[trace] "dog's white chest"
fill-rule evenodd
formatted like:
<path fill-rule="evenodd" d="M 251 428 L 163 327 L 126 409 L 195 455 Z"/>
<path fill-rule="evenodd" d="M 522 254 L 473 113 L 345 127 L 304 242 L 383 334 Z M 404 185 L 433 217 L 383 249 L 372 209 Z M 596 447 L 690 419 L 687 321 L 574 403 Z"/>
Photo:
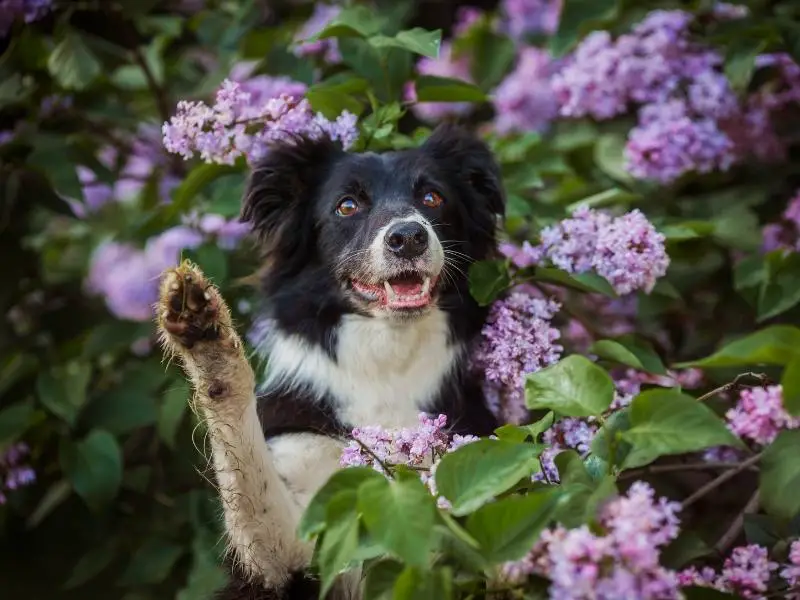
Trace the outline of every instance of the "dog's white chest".
<path fill-rule="evenodd" d="M 321 348 L 311 345 L 297 337 L 278 333 L 272 338 L 269 358 L 267 388 L 276 384 L 309 386 L 320 396 L 330 394 L 336 402 L 339 415 L 343 420 L 356 426 L 377 425 L 390 428 L 415 426 L 420 410 L 425 410 L 438 393 L 444 379 L 454 366 L 461 348 L 450 344 L 447 317 L 441 310 L 434 310 L 424 317 L 406 322 L 400 322 L 352 315 L 345 318 L 338 330 L 337 351 L 338 360 L 334 362 Z"/>

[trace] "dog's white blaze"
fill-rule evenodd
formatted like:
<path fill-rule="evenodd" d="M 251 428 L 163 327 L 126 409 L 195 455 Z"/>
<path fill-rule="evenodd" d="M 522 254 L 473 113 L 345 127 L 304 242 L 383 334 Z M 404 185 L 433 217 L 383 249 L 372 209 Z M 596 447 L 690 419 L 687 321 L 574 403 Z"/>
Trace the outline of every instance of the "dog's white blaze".
<path fill-rule="evenodd" d="M 425 315 L 408 321 L 347 315 L 338 327 L 337 361 L 333 361 L 321 348 L 306 342 L 297 336 L 275 332 L 269 341 L 269 361 L 264 390 L 279 385 L 291 387 L 307 386 L 320 396 L 330 394 L 338 404 L 337 411 L 342 418 L 355 426 L 375 424 L 385 427 L 408 427 L 416 425 L 419 411 L 427 408 L 447 374 L 452 370 L 463 348 L 449 344 L 449 332 L 446 314 L 437 308 Z"/>
<path fill-rule="evenodd" d="M 410 216 L 392 219 L 388 224 L 379 229 L 369 248 L 370 272 L 379 273 L 387 271 L 385 238 L 390 228 L 401 222 L 417 222 L 425 228 L 428 235 L 428 248 L 417 260 L 429 261 L 430 272 L 438 274 L 444 266 L 444 250 L 430 222 L 415 210 Z"/>

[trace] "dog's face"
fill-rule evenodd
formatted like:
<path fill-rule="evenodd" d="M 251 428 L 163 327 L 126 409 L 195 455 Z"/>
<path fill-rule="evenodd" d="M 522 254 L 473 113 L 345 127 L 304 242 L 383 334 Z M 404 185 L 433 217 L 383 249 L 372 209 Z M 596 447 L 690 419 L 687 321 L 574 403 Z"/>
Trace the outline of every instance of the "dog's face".
<path fill-rule="evenodd" d="M 466 274 L 470 263 L 487 257 L 494 247 L 496 220 L 503 210 L 504 200 L 497 167 L 486 145 L 457 127 L 441 126 L 420 149 L 380 154 L 348 154 L 329 141 L 302 140 L 274 148 L 267 159 L 254 169 L 243 209 L 243 218 L 250 221 L 264 242 L 270 278 L 287 280 L 307 269 L 320 269 L 333 280 L 343 302 L 351 311 L 382 318 L 408 318 L 426 313 L 449 291 L 465 294 Z"/>

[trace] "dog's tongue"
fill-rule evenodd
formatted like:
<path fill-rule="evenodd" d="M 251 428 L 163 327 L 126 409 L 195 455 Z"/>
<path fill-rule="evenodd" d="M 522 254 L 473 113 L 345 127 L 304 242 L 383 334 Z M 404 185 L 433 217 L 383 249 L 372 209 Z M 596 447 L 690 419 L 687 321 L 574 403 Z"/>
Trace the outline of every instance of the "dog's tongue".
<path fill-rule="evenodd" d="M 418 295 L 422 290 L 423 283 L 417 278 L 398 278 L 389 280 L 389 284 L 398 296 Z"/>

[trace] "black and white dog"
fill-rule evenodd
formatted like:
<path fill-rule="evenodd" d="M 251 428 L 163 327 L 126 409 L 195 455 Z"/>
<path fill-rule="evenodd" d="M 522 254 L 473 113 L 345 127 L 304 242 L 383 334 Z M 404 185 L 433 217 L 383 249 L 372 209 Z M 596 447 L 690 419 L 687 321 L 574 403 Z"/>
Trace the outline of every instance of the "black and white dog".
<path fill-rule="evenodd" d="M 268 356 L 267 376 L 257 396 L 255 378 L 222 298 L 197 268 L 187 263 L 164 274 L 157 314 L 165 350 L 180 359 L 196 390 L 195 403 L 207 424 L 233 565 L 233 578 L 222 599 L 309 599 L 318 597 L 317 583 L 306 573 L 313 548 L 296 537 L 299 518 L 312 495 L 336 469 L 349 432 L 356 426 L 413 427 L 420 411 L 446 414 L 453 432 L 487 435 L 498 425 L 484 401 L 479 382 L 469 374 L 468 348 L 484 323 L 485 313 L 470 296 L 466 272 L 471 263 L 495 254 L 497 221 L 505 209 L 500 172 L 487 146 L 457 125 L 440 126 L 419 149 L 384 153 L 347 154 L 329 140 L 298 139 L 275 146 L 264 161 L 253 169 L 241 214 L 262 241 L 265 259 L 262 286 L 267 315 L 274 324 L 262 351 Z M 331 598 L 358 598 L 358 581 L 342 578 Z"/>

